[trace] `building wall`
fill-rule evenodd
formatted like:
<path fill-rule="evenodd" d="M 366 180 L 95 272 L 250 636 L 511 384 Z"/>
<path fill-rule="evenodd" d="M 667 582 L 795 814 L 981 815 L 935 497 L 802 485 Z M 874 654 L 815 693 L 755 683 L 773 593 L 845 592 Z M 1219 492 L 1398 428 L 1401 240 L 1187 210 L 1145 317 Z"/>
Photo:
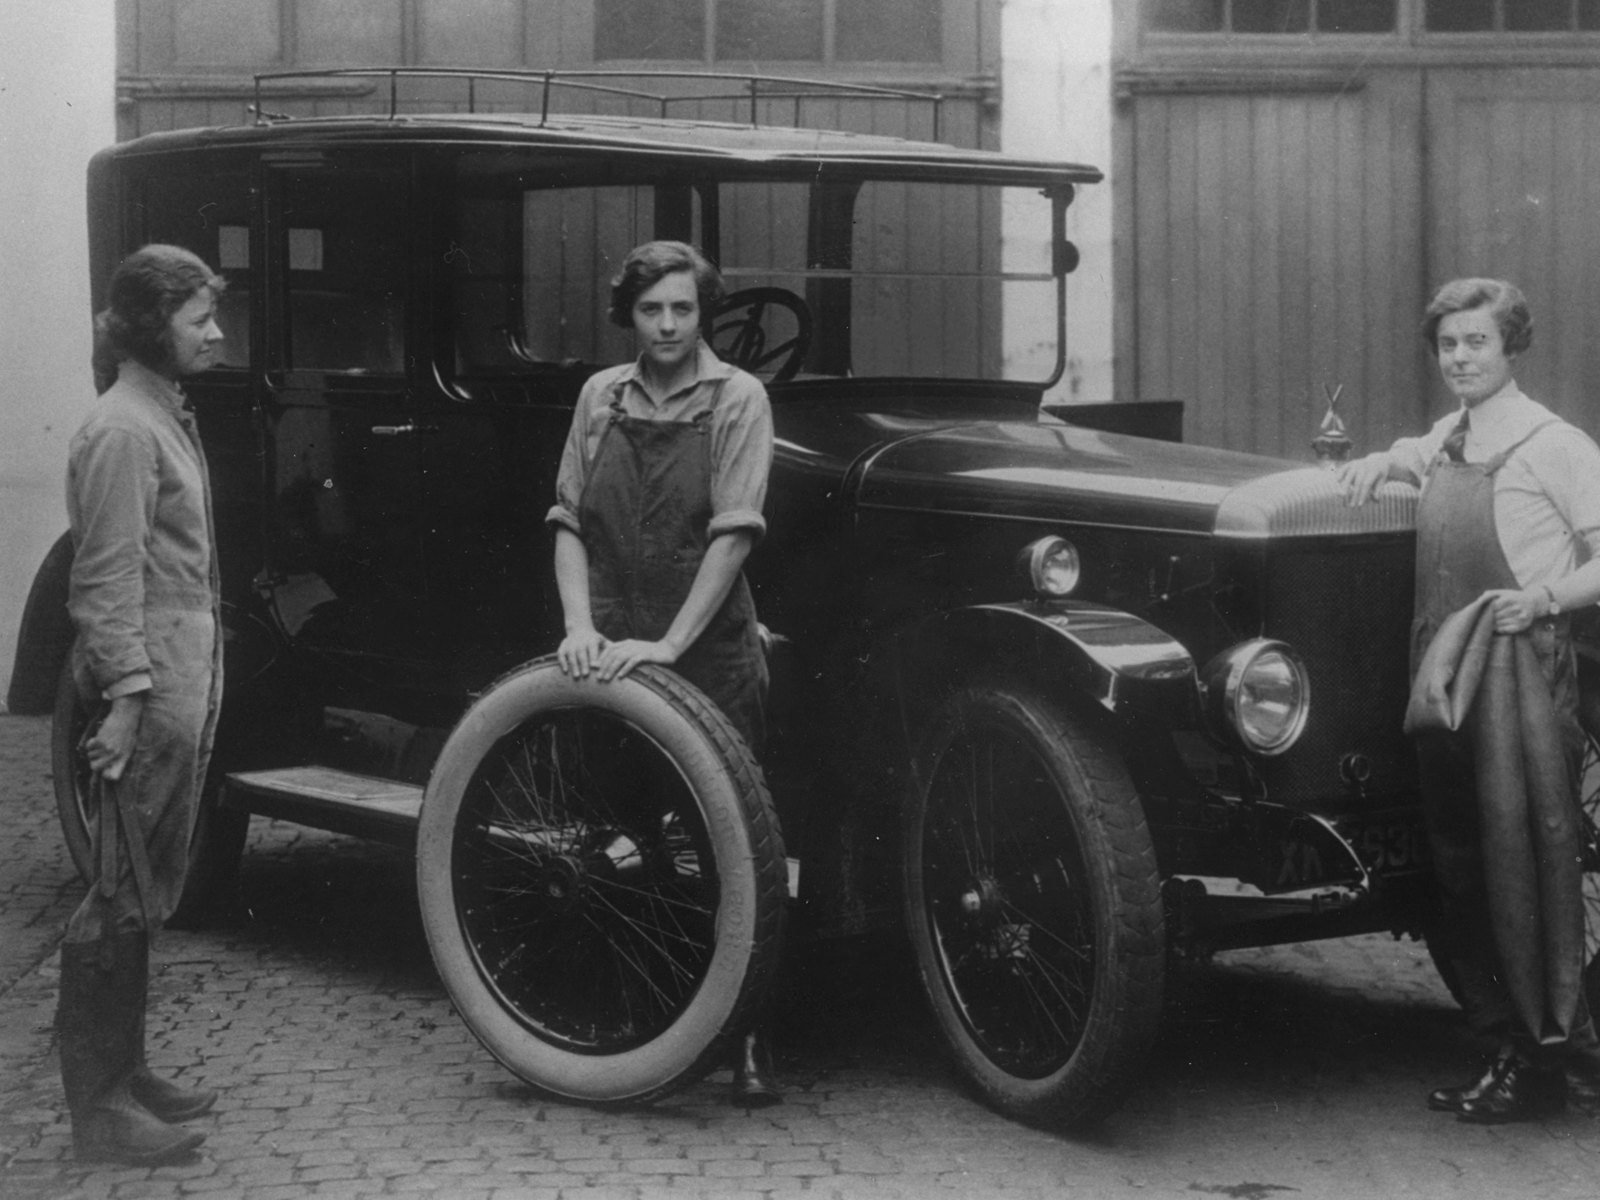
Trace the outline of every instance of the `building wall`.
<path fill-rule="evenodd" d="M 5 367 L 5 393 L 0 399 L 0 615 L 0 697 L 9 683 L 17 631 L 34 568 L 66 525 L 62 493 L 67 441 L 93 394 L 89 363 L 91 332 L 84 208 L 85 167 L 91 154 L 114 139 L 114 22 L 112 6 L 101 0 L 52 0 L 44 3 L 0 3 L 0 217 L 0 361 Z"/>
<path fill-rule="evenodd" d="M 1063 378 L 1048 398 L 1056 401 L 1093 402 L 1113 400 L 1113 281 L 1112 68 L 1113 0 L 1004 0 L 1001 10 L 1001 148 L 1010 153 L 1083 162 L 1106 172 L 1105 182 L 1080 189 L 1068 213 L 1068 234 L 1081 251 L 1081 266 L 1068 282 L 1067 362 Z M 1053 312 L 1015 305 L 1004 314 L 1004 341 L 1008 376 L 1039 377 L 1047 374 L 1054 359 L 1057 336 Z M 1002 232 L 1010 252 L 1041 233 L 1033 222 L 1026 229 L 1007 227 Z M 1028 246 L 1024 261 L 1039 261 L 1035 247 Z"/>
<path fill-rule="evenodd" d="M 1600 96 L 1600 14 L 1590 6 L 1514 6 L 1507 0 L 1443 9 L 1414 0 L 1372 0 L 1359 11 L 1388 15 L 1389 26 L 1370 32 L 1222 30 L 1216 24 L 1271 12 L 1329 19 L 1358 10 L 1326 1 L 1222 6 L 1199 0 L 1143 0 L 1117 7 L 1115 79 L 1118 391 L 1121 396 L 1183 400 L 1187 440 L 1306 459 L 1330 390 L 1342 388 L 1339 410 L 1359 453 L 1419 430 L 1451 405 L 1418 330 L 1422 309 L 1438 285 L 1460 276 L 1509 277 L 1528 294 L 1537 330 L 1533 349 L 1516 367 L 1519 384 L 1577 425 L 1600 432 L 1600 342 L 1591 335 L 1600 276 L 1595 96 Z M 1181 13 L 1195 22 L 1191 30 L 1159 29 L 1151 14 Z"/>

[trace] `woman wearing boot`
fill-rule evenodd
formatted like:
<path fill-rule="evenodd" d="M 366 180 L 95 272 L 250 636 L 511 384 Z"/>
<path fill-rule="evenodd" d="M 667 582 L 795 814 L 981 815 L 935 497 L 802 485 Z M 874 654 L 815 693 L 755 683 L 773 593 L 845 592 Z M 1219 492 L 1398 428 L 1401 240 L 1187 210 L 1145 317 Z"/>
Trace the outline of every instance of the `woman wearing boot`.
<path fill-rule="evenodd" d="M 1600 1111 L 1600 1038 L 1584 992 L 1581 879 L 1542 866 L 1541 894 L 1503 885 L 1507 864 L 1521 857 L 1497 835 L 1497 818 L 1524 789 L 1520 760 L 1511 786 L 1495 757 L 1494 723 L 1518 725 L 1529 746 L 1549 748 L 1538 773 L 1560 806 L 1577 813 L 1582 749 L 1570 615 L 1600 602 L 1600 451 L 1588 437 L 1521 392 L 1512 374 L 1517 358 L 1532 344 L 1532 317 L 1521 291 L 1503 280 L 1456 279 L 1442 287 L 1426 310 L 1423 331 L 1456 406 L 1421 437 L 1407 438 L 1341 468 L 1340 479 L 1352 503 L 1366 503 L 1387 479 L 1419 482 L 1413 673 L 1449 617 L 1486 596 L 1496 641 L 1528 660 L 1529 695 L 1510 716 L 1479 702 L 1461 730 L 1427 729 L 1417 735 L 1418 766 L 1432 862 L 1442 907 L 1435 952 L 1451 961 L 1472 1029 L 1495 1040 L 1496 1047 L 1476 1079 L 1432 1091 L 1428 1106 L 1480 1125 L 1536 1119 L 1567 1105 L 1592 1114 Z M 1507 957 L 1512 944 L 1495 932 L 1509 927 L 1540 948 L 1540 956 Z M 1529 930 L 1567 930 L 1565 943 Z M 1543 1003 L 1525 1002 L 1544 991 Z"/>
<path fill-rule="evenodd" d="M 557 659 L 569 675 L 612 681 L 642 663 L 668 664 L 716 702 L 758 758 L 762 748 L 767 670 L 743 563 L 765 528 L 762 510 L 772 456 L 772 424 L 765 388 L 752 376 L 720 361 L 703 339 L 723 290 L 719 272 L 698 250 L 682 242 L 656 241 L 633 249 L 612 285 L 609 317 L 616 326 L 636 331 L 640 358 L 591 376 L 579 397 L 558 477 L 557 502 L 547 517 L 555 532 L 555 572 L 566 624 Z M 734 1066 L 732 1102 L 752 1106 L 778 1103 L 782 1096 L 766 1076 L 764 1039 L 753 1032 L 746 1038 Z M 636 520 L 647 492 L 651 519 Z"/>
<path fill-rule="evenodd" d="M 80 694 L 103 714 L 82 744 L 99 797 L 95 879 L 69 922 L 62 947 L 58 1026 L 63 1079 L 78 1159 L 148 1165 L 183 1158 L 205 1137 L 176 1125 L 210 1110 L 216 1094 L 182 1089 L 153 1075 L 143 1059 L 150 933 L 172 912 L 182 891 L 190 836 L 210 750 L 221 685 L 218 591 L 208 479 L 198 434 L 178 380 L 210 366 L 222 337 L 214 316 L 224 281 L 191 252 L 174 246 L 149 245 L 128 256 L 111 276 L 108 307 L 96 316 L 95 377 L 102 392 L 70 443 L 67 495 L 74 554 L 68 606 L 77 634 L 70 661 Z"/>

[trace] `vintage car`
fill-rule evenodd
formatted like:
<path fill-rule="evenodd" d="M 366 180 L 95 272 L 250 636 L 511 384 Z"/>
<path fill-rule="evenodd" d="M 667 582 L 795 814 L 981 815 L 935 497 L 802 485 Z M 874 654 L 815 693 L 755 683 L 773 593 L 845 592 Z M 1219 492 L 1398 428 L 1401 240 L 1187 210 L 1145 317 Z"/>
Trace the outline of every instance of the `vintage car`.
<path fill-rule="evenodd" d="M 102 151 L 88 170 L 94 294 L 123 253 L 150 240 L 188 245 L 226 273 L 226 360 L 190 383 L 212 470 L 226 609 L 227 705 L 182 914 L 196 920 L 224 895 L 252 813 L 415 847 L 423 921 L 441 976 L 464 1019 L 499 1061 L 545 1094 L 590 1103 L 636 1102 L 693 1081 L 720 1061 L 771 992 L 783 937 L 825 938 L 902 928 L 953 1060 L 983 1099 L 1018 1118 L 1070 1125 L 1104 1116 L 1126 1092 L 1155 1033 L 1175 956 L 1372 931 L 1426 933 L 1430 897 L 1412 754 L 1403 735 L 1415 491 L 1389 483 L 1374 504 L 1352 509 L 1310 453 L 1299 463 L 1181 444 L 1171 404 L 1041 405 L 1064 365 L 1069 203 L 1097 169 L 929 142 L 799 127 L 872 91 L 743 76 L 653 91 L 600 76 L 363 69 L 391 105 L 378 115 L 287 118 L 148 136 Z M 747 567 L 772 654 L 771 739 L 760 765 L 705 697 L 658 667 L 613 684 L 567 680 L 548 657 L 561 635 L 544 517 L 577 389 L 592 371 L 632 356 L 631 339 L 605 323 L 606 281 L 631 246 L 656 236 L 695 241 L 721 264 L 733 292 L 712 323 L 715 348 L 768 381 L 778 431 L 766 536 Z M 62 671 L 69 540 L 43 564 L 26 610 L 11 708 L 56 708 L 55 774 L 66 838 L 79 867 L 88 863 L 92 798 L 73 748 L 87 715 Z M 1058 346 L 1047 378 L 1006 378 L 1003 314 L 1055 312 Z M 674 114 L 704 88 L 740 97 L 721 121 Z M 460 87 L 452 112 L 411 111 L 406 87 Z M 521 111 L 480 111 L 490 83 L 528 94 Z"/>

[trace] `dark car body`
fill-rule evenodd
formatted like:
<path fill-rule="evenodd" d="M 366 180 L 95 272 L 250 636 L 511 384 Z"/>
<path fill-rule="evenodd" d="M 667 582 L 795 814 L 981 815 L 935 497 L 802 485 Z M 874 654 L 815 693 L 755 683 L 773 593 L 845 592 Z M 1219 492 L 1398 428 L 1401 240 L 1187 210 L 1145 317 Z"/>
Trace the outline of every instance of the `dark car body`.
<path fill-rule="evenodd" d="M 1137 435 L 1170 429 L 1170 409 L 1135 405 L 1040 406 L 1048 381 L 1001 379 L 995 332 L 1003 289 L 1028 286 L 1053 301 L 1074 258 L 1061 220 L 1075 188 L 1098 181 L 1095 169 L 894 139 L 702 121 L 545 113 L 319 118 L 155 135 L 102 152 L 89 170 L 95 294 L 121 255 L 148 240 L 188 244 L 228 274 L 229 363 L 190 382 L 211 467 L 230 641 L 221 770 L 236 777 L 310 766 L 421 788 L 464 709 L 507 671 L 553 649 L 562 634 L 544 519 L 577 391 L 589 373 L 628 354 L 595 309 L 620 253 L 649 235 L 694 239 L 730 268 L 730 288 L 786 288 L 811 326 L 794 361 L 748 361 L 768 378 L 777 438 L 764 540 L 747 565 L 760 618 L 774 636 L 770 747 L 762 762 L 781 818 L 805 928 L 827 936 L 901 922 L 908 796 L 920 794 L 926 741 L 973 686 L 1065 714 L 1079 757 L 1109 764 L 1135 797 L 1127 815 L 1152 865 L 1128 1040 L 1146 1036 L 1164 954 L 1424 925 L 1428 879 L 1412 758 L 1400 728 L 1406 693 L 1415 492 L 1391 484 L 1373 505 L 1349 508 L 1326 470 L 1286 462 Z M 1303 667 L 1310 700 L 1293 743 L 1265 754 L 1238 743 L 1229 654 L 1281 643 Z M 405 843 L 415 839 L 415 805 L 395 809 L 244 783 L 219 790 L 222 805 Z M 65 577 L 59 555 L 35 585 L 12 704 L 52 686 Z M 1047 263 L 1015 279 L 997 264 L 993 192 L 1004 187 L 1038 198 Z M 1024 564 L 1044 537 L 1070 542 L 1082 576 L 1069 596 L 1040 596 Z M 1063 1111 L 1096 1116 L 1118 1090 L 1095 1079 Z M 1014 919 L 987 924 L 990 959 L 1018 953 Z M 1026 1114 L 1041 1105 L 978 1081 L 992 1100 Z M 927 202 L 925 188 L 974 188 L 969 200 Z M 984 1021 L 969 1010 L 951 1022 L 985 1045 Z M 972 242 L 932 271 L 917 256 Z M 877 235 L 896 240 L 898 259 L 878 262 Z M 1099 821 L 1093 786 L 1074 820 Z M 768 346 L 799 332 L 763 326 Z M 1127 1071 L 1131 1047 L 1102 1071 Z"/>

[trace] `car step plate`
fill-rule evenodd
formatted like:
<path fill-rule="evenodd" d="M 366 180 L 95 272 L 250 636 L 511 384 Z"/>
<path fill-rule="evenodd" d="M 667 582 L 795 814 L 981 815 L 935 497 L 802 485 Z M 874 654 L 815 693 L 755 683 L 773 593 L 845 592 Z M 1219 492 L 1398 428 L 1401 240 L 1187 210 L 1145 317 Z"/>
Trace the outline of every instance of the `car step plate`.
<path fill-rule="evenodd" d="M 351 773 L 324 766 L 311 765 L 228 774 L 224 806 L 331 831 L 408 846 L 414 845 L 423 795 L 422 786 Z"/>

